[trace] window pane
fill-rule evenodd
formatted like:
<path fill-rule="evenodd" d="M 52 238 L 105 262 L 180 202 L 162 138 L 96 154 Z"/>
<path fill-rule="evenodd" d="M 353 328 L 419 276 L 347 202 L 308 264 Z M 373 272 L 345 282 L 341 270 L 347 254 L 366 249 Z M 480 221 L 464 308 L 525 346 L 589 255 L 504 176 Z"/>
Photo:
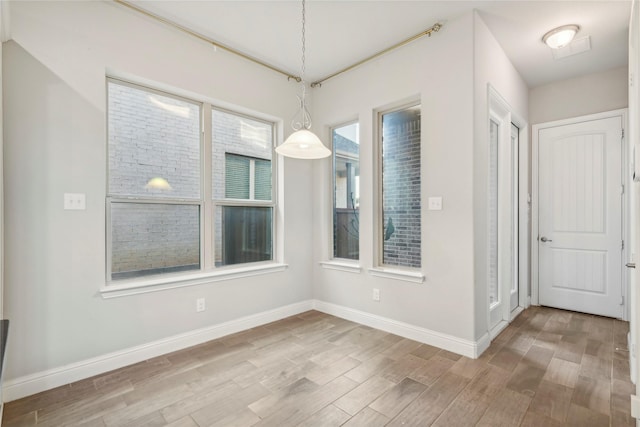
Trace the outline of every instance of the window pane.
<path fill-rule="evenodd" d="M 334 201 L 333 222 L 334 226 L 333 245 L 333 257 L 338 258 L 359 259 L 359 124 L 355 123 L 334 129 L 332 133 L 333 147 L 334 177 Z"/>
<path fill-rule="evenodd" d="M 421 163 L 420 158 L 421 130 L 420 105 L 382 115 L 382 131 L 383 215 L 383 251 L 382 258 L 383 264 L 419 268 L 421 264 Z"/>
<path fill-rule="evenodd" d="M 212 113 L 213 173 L 213 198 L 219 200 L 229 196 L 227 194 L 241 195 L 243 199 L 271 200 L 271 167 L 273 140 L 272 124 L 250 119 L 246 117 L 214 109 Z M 252 192 L 246 186 L 245 181 L 227 179 L 225 175 L 228 171 L 226 163 L 231 154 L 252 161 L 250 177 Z M 264 194 L 267 188 L 262 184 L 265 180 L 269 183 L 268 194 Z"/>
<path fill-rule="evenodd" d="M 490 304 L 492 304 L 500 302 L 498 288 L 498 137 L 499 125 L 491 119 L 490 124 L 489 155 L 489 266 L 488 270 L 489 292 Z"/>
<path fill-rule="evenodd" d="M 226 153 L 225 174 L 225 198 L 244 199 L 249 199 L 250 193 L 250 159 L 245 157 L 230 154 Z"/>
<path fill-rule="evenodd" d="M 196 199 L 200 197 L 200 106 L 196 104 L 110 81 L 108 85 L 108 107 L 109 191 L 110 195 L 127 196 L 141 196 L 181 198 L 191 198 Z"/>
<path fill-rule="evenodd" d="M 272 260 L 273 256 L 272 251 L 272 207 L 217 206 L 215 214 L 216 228 L 216 257 L 215 262 L 216 266 Z"/>
<path fill-rule="evenodd" d="M 266 160 L 256 159 L 255 162 L 255 191 L 254 198 L 257 200 L 271 200 L 272 188 L 271 165 L 271 161 Z"/>
<path fill-rule="evenodd" d="M 200 268 L 200 220 L 199 205 L 185 205 L 130 203 L 111 203 L 112 261 L 111 269 L 113 280 L 186 270 L 196 270 Z"/>

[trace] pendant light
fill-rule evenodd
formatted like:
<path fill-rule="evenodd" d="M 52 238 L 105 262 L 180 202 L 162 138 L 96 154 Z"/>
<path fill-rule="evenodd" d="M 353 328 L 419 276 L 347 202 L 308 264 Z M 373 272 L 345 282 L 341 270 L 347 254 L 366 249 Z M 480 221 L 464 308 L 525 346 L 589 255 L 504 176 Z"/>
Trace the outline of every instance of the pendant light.
<path fill-rule="evenodd" d="M 298 98 L 300 105 L 300 109 L 293 119 L 291 124 L 294 131 L 285 141 L 285 142 L 276 148 L 276 152 L 284 156 L 301 159 L 318 159 L 326 157 L 330 155 L 331 151 L 325 147 L 318 137 L 310 130 L 312 124 L 311 117 L 306 104 L 306 85 L 304 77 L 305 71 L 305 51 L 306 47 L 305 32 L 306 21 L 305 16 L 305 0 L 302 0 L 302 62 L 300 80 L 302 92 Z"/>

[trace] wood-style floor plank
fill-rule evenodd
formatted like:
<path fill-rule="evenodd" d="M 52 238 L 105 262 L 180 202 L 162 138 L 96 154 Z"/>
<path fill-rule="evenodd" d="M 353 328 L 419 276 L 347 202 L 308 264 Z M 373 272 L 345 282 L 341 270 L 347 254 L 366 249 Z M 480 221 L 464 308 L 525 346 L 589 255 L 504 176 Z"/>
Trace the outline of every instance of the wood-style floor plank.
<path fill-rule="evenodd" d="M 630 427 L 636 424 L 630 413 L 630 395 L 636 391 L 630 381 L 627 342 L 628 322 L 543 307 L 533 307 L 520 314 L 494 341 L 480 358 L 473 360 L 451 352 L 315 311 L 308 312 L 152 359 L 6 404 L 3 419 L 4 427 L 112 427 L 134 427 L 365 426 L 503 426 L 524 427 L 589 426 Z"/>

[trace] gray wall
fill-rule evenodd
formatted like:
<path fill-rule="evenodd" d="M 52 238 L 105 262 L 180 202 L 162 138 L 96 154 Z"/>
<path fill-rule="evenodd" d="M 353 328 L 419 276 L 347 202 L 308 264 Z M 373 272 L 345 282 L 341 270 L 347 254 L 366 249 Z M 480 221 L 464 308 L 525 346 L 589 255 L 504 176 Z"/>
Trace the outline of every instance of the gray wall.
<path fill-rule="evenodd" d="M 448 22 L 442 31 L 430 38 L 421 39 L 370 64 L 365 65 L 333 80 L 314 93 L 313 104 L 315 122 L 329 125 L 359 118 L 361 143 L 360 260 L 361 272 L 357 274 L 315 266 L 313 272 L 315 298 L 326 302 L 407 323 L 439 334 L 473 342 L 487 336 L 488 299 L 486 287 L 487 221 L 486 212 L 488 163 L 487 84 L 492 83 L 523 117 L 527 116 L 527 87 L 483 22 L 474 12 Z M 424 205 L 429 196 L 442 196 L 443 210 L 421 209 L 421 270 L 426 283 L 418 284 L 373 276 L 369 269 L 377 265 L 376 219 L 373 214 L 377 208 L 378 173 L 374 170 L 376 155 L 374 142 L 377 125 L 376 110 L 386 110 L 417 99 L 421 100 L 421 173 L 420 195 Z M 331 208 L 330 162 L 315 162 L 314 207 L 314 259 L 326 261 L 330 253 L 330 223 L 320 214 Z M 372 301 L 372 288 L 380 289 L 380 302 Z"/>
<path fill-rule="evenodd" d="M 105 215 L 107 148 L 105 71 L 139 80 L 220 101 L 225 107 L 241 106 L 243 113 L 258 112 L 275 121 L 294 116 L 296 87 L 281 76 L 226 53 L 146 19 L 112 2 L 20 2 L 12 4 L 12 40 L 3 46 L 5 113 L 6 286 L 5 291 L 6 317 L 11 318 L 12 328 L 5 380 L 10 381 L 84 360 L 310 299 L 312 295 L 309 273 L 312 261 L 309 243 L 312 239 L 308 218 L 313 217 L 311 179 L 306 162 L 285 161 L 278 172 L 281 185 L 276 228 L 281 238 L 279 248 L 289 267 L 283 272 L 104 300 L 98 291 L 105 286 Z M 87 207 L 84 211 L 63 211 L 63 193 L 86 193 Z M 199 314 L 194 310 L 197 297 L 207 298 L 207 310 Z"/>
<path fill-rule="evenodd" d="M 489 328 L 488 319 L 488 308 L 489 302 L 488 291 L 489 223 L 488 219 L 489 183 L 489 138 L 488 85 L 492 86 L 497 93 L 509 104 L 509 109 L 513 114 L 526 121 L 528 116 L 528 87 L 482 19 L 476 11 L 474 18 L 474 130 L 472 185 L 474 192 L 473 198 L 474 272 L 474 332 L 476 339 L 486 336 Z M 521 198 L 519 212 L 520 216 L 519 224 L 527 224 L 528 212 L 525 193 L 528 191 L 521 184 L 520 189 Z M 520 176 L 528 176 L 528 171 L 521 161 L 519 168 Z M 521 145 L 526 144 L 526 135 L 521 135 L 520 141 Z M 528 247 L 528 243 L 521 237 L 521 246 Z M 527 254 L 521 250 L 519 255 L 526 258 Z M 528 276 L 528 274 L 520 274 L 521 279 Z M 520 272 L 525 273 L 521 265 Z"/>
<path fill-rule="evenodd" d="M 473 23 L 471 13 L 447 23 L 443 30 L 429 38 L 423 38 L 384 57 L 331 80 L 313 93 L 313 111 L 315 123 L 325 124 L 324 140 L 328 140 L 330 125 L 358 119 L 360 126 L 360 265 L 362 269 L 359 274 L 329 269 L 313 265 L 314 297 L 325 302 L 387 318 L 465 340 L 473 340 L 474 293 L 473 272 L 473 200 L 471 172 L 473 155 Z M 369 269 L 377 266 L 378 252 L 376 239 L 378 223 L 374 215 L 378 210 L 379 173 L 375 170 L 377 111 L 393 110 L 416 101 L 421 103 L 421 140 L 420 153 L 421 171 L 420 196 L 423 202 L 430 196 L 442 196 L 444 209 L 440 211 L 421 210 L 421 232 L 419 237 L 422 242 L 420 271 L 426 276 L 425 283 L 419 284 L 373 276 Z M 331 161 L 314 162 L 314 219 L 314 259 L 325 262 L 331 254 L 331 224 L 323 213 L 331 211 Z M 372 288 L 380 289 L 380 302 L 372 301 Z"/>
<path fill-rule="evenodd" d="M 622 67 L 602 72 L 556 82 L 530 89 L 529 94 L 529 116 L 530 124 L 536 124 L 623 108 L 628 107 L 628 67 Z"/>

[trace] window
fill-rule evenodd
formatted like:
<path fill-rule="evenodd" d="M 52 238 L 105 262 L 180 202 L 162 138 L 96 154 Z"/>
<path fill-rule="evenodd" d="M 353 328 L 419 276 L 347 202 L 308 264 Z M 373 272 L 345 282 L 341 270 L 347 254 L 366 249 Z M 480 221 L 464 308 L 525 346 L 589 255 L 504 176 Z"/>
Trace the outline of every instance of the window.
<path fill-rule="evenodd" d="M 360 172 L 359 163 L 359 123 L 354 123 L 336 128 L 332 131 L 333 149 L 334 188 L 333 207 L 333 258 L 359 259 L 359 176 Z"/>
<path fill-rule="evenodd" d="M 260 121 L 226 111 L 214 109 L 212 113 L 213 163 L 213 189 L 215 233 L 215 266 L 222 266 L 251 262 L 268 261 L 273 259 L 273 221 L 274 199 L 272 195 L 272 179 L 273 124 Z"/>
<path fill-rule="evenodd" d="M 382 199 L 380 229 L 382 246 L 381 260 L 383 265 L 416 268 L 421 268 L 421 125 L 420 104 L 381 114 L 381 149 Z"/>
<path fill-rule="evenodd" d="M 273 260 L 273 218 L 274 204 L 272 175 L 273 124 L 212 108 L 210 104 L 201 103 L 110 78 L 107 82 L 108 108 L 107 276 L 110 281 L 184 271 L 208 270 L 216 266 Z M 211 113 L 212 127 L 202 130 L 204 112 Z M 211 147 L 206 147 L 203 141 L 211 141 Z M 213 178 L 205 183 L 204 176 Z"/>
<path fill-rule="evenodd" d="M 489 254 L 488 252 L 489 260 L 488 274 L 490 306 L 500 303 L 500 296 L 498 278 L 499 259 L 498 254 L 498 224 L 499 220 L 498 189 L 499 189 L 498 170 L 499 124 L 491 118 L 489 125 L 489 130 L 490 134 L 489 141 Z"/>
<path fill-rule="evenodd" d="M 110 225 L 110 279 L 115 280 L 178 271 L 200 269 L 200 253 L 201 169 L 200 114 L 201 106 L 193 102 L 115 81 L 108 81 L 108 154 L 109 158 L 108 183 L 108 201 Z"/>

